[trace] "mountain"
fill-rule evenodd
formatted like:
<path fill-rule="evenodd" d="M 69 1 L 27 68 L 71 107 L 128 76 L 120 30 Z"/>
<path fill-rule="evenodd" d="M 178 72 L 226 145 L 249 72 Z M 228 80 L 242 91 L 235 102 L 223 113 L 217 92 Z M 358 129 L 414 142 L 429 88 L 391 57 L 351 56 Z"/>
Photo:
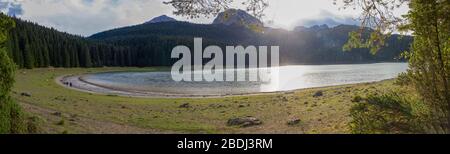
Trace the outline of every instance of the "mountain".
<path fill-rule="evenodd" d="M 151 20 L 145 23 L 148 24 L 158 23 L 165 22 L 173 22 L 178 20 L 175 19 L 165 15 L 161 15 L 161 16 L 156 17 Z"/>
<path fill-rule="evenodd" d="M 393 35 L 386 40 L 387 46 L 380 49 L 380 51 L 375 55 L 371 54 L 369 50 L 364 48 L 356 49 L 346 52 L 343 51 L 342 47 L 348 40 L 350 32 L 360 30 L 360 27 L 351 25 L 340 25 L 331 28 L 327 26 L 313 26 L 309 28 L 303 27 L 297 28 L 297 31 L 288 31 L 280 29 L 273 29 L 265 31 L 265 37 L 269 39 L 272 44 L 278 44 L 280 47 L 281 64 L 337 64 L 360 63 L 387 62 L 393 62 L 404 61 L 400 56 L 401 52 L 409 49 L 409 46 L 412 41 L 412 37 L 408 36 Z M 369 33 L 370 29 L 366 29 L 363 33 L 366 37 Z"/>
<path fill-rule="evenodd" d="M 186 45 L 192 49 L 194 37 L 202 37 L 204 46 L 217 45 L 225 51 L 226 46 L 248 45 L 261 46 L 280 46 L 280 61 L 282 65 L 297 64 L 330 64 L 384 62 L 392 62 L 402 60 L 398 58 L 401 52 L 407 50 L 413 38 L 406 36 L 401 39 L 399 35 L 394 35 L 386 41 L 388 46 L 381 49 L 380 54 L 373 55 L 366 49 L 354 49 L 348 52 L 342 52 L 342 46 L 348 41 L 348 33 L 360 29 L 356 26 L 342 25 L 334 27 L 323 26 L 300 27 L 293 31 L 265 27 L 262 32 L 258 32 L 238 24 L 196 24 L 178 21 L 168 22 L 158 22 L 150 24 L 143 24 L 113 29 L 95 34 L 87 38 L 57 31 L 57 30 L 44 27 L 37 24 L 14 18 L 17 26 L 10 33 L 8 45 L 8 53 L 21 68 L 45 67 L 90 67 L 113 66 L 136 66 L 140 67 L 151 66 L 170 66 L 177 60 L 170 58 L 172 49 L 179 45 Z M 220 14 L 217 18 L 223 18 Z"/>
<path fill-rule="evenodd" d="M 253 16 L 249 14 L 245 11 L 238 9 L 229 9 L 225 11 L 218 14 L 218 15 L 213 22 L 213 24 L 217 24 L 230 25 L 248 26 L 252 26 L 263 27 L 263 23 L 260 20 Z"/>
<path fill-rule="evenodd" d="M 205 43 L 203 44 L 217 45 L 223 48 L 228 45 L 243 45 L 268 46 L 272 45 L 276 46 L 280 46 L 280 61 L 282 65 L 295 64 L 333 64 L 356 63 L 387 62 L 393 62 L 401 60 L 399 56 L 401 52 L 407 50 L 413 38 L 404 36 L 402 40 L 397 34 L 388 39 L 389 46 L 382 48 L 378 54 L 372 55 L 368 49 L 354 49 L 348 52 L 342 50 L 343 45 L 347 42 L 349 33 L 361 29 L 357 26 L 347 25 L 342 25 L 331 27 L 324 25 L 319 25 L 308 27 L 300 27 L 293 31 L 283 30 L 285 29 L 264 28 L 264 33 L 256 32 L 242 25 L 229 23 L 227 24 L 218 24 L 223 15 L 218 14 L 215 24 L 196 24 L 185 22 L 176 22 L 160 23 L 148 25 L 139 25 L 121 28 L 103 32 L 91 36 L 90 39 L 125 46 L 131 46 L 152 51 L 154 47 L 150 47 L 147 43 L 153 41 L 152 43 L 163 41 L 176 42 L 181 45 L 185 45 L 192 48 L 194 37 L 202 37 Z M 164 48 L 164 51 L 157 51 L 161 54 L 166 56 L 161 58 L 166 59 L 170 59 L 169 55 L 173 46 L 162 45 L 158 48 Z"/>

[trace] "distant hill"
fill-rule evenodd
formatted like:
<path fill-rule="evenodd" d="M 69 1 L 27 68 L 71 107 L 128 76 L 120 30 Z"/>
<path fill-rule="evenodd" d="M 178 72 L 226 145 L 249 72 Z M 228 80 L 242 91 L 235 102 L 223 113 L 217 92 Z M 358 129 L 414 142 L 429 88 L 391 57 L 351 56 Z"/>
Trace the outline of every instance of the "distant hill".
<path fill-rule="evenodd" d="M 309 28 L 304 27 L 298 28 L 293 31 L 288 31 L 280 29 L 271 29 L 266 31 L 265 35 L 269 38 L 271 43 L 280 45 L 282 61 L 285 64 L 337 64 L 360 63 L 387 62 L 391 62 L 406 61 L 403 59 L 399 58 L 400 53 L 410 48 L 408 47 L 412 41 L 412 37 L 407 36 L 401 37 L 398 35 L 391 36 L 387 41 L 387 47 L 382 48 L 376 55 L 372 55 L 368 49 L 354 49 L 345 53 L 342 48 L 344 44 L 348 41 L 348 36 L 350 32 L 359 30 L 361 27 L 350 25 L 341 25 L 331 28 L 322 24 L 322 26 L 313 26 Z M 368 29 L 364 34 L 368 34 Z"/>
<path fill-rule="evenodd" d="M 332 64 L 355 63 L 390 62 L 405 61 L 399 58 L 400 53 L 408 49 L 413 38 L 406 36 L 399 40 L 399 35 L 395 35 L 388 39 L 388 46 L 384 48 L 376 55 L 372 55 L 368 49 L 355 49 L 346 53 L 341 49 L 347 41 L 349 32 L 360 30 L 358 26 L 348 25 L 341 25 L 334 27 L 329 27 L 326 25 L 318 25 L 310 27 L 298 27 L 291 31 L 280 29 L 276 29 L 265 27 L 263 32 L 256 32 L 244 25 L 238 23 L 244 19 L 251 19 L 247 22 L 254 21 L 254 18 L 247 18 L 248 14 L 235 10 L 231 11 L 238 11 L 233 14 L 224 12 L 218 15 L 212 24 L 196 24 L 185 22 L 176 22 L 160 23 L 149 25 L 139 25 L 121 28 L 103 32 L 91 36 L 90 39 L 116 44 L 123 46 L 136 46 L 143 49 L 147 48 L 151 50 L 146 44 L 150 38 L 186 42 L 180 44 L 192 46 L 192 41 L 194 37 L 201 37 L 210 44 L 215 44 L 223 46 L 228 45 L 275 45 L 280 46 L 281 63 L 285 65 L 290 64 Z M 164 55 L 170 55 L 172 46 L 160 52 L 168 52 Z M 224 16 L 230 16 L 224 21 Z"/>
<path fill-rule="evenodd" d="M 15 19 L 17 26 L 10 34 L 10 41 L 8 42 L 9 54 L 21 68 L 46 67 L 50 66 L 59 67 L 89 67 L 112 66 L 171 66 L 176 60 L 169 57 L 173 48 L 178 45 L 186 45 L 192 48 L 194 37 L 202 37 L 205 45 L 217 45 L 223 47 L 230 45 L 251 45 L 280 46 L 280 60 L 283 65 L 294 64 L 331 64 L 385 62 L 403 61 L 399 57 L 400 53 L 408 48 L 413 38 L 406 36 L 399 40 L 399 36 L 395 35 L 388 39 L 388 47 L 382 48 L 380 53 L 376 55 L 370 54 L 368 49 L 355 49 L 349 52 L 343 52 L 342 47 L 348 39 L 348 33 L 360 29 L 356 26 L 342 25 L 334 27 L 329 27 L 325 25 L 308 27 L 299 27 L 292 31 L 263 27 L 263 32 L 256 32 L 245 25 L 219 22 L 218 18 L 215 24 L 195 24 L 187 22 L 161 20 L 164 18 L 138 25 L 119 28 L 98 33 L 86 38 L 61 32 L 19 19 Z M 217 17 L 222 19 L 221 14 Z"/>

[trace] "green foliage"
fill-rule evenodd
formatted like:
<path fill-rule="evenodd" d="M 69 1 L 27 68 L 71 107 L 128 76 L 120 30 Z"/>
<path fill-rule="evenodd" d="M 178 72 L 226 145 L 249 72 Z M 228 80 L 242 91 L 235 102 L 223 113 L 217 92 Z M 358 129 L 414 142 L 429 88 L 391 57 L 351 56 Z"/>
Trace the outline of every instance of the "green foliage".
<path fill-rule="evenodd" d="M 5 44 L 4 44 L 7 38 L 7 31 L 13 27 L 11 26 L 14 26 L 13 22 L 7 18 L 5 18 L 2 16 L 0 16 L 0 99 L 5 99 L 10 91 L 14 82 L 14 76 L 15 66 L 8 56 L 5 49 Z"/>
<path fill-rule="evenodd" d="M 14 83 L 14 78 L 16 66 L 12 60 L 9 57 L 5 49 L 8 34 L 8 30 L 14 27 L 14 22 L 7 17 L 0 13 L 0 134 L 11 133 L 25 133 L 27 128 L 24 119 L 24 115 L 19 105 L 14 102 L 10 97 L 9 94 Z"/>
<path fill-rule="evenodd" d="M 425 119 L 423 115 L 426 111 L 420 106 L 410 100 L 405 99 L 404 97 L 398 94 L 391 92 L 393 93 L 384 94 L 380 96 L 376 95 L 370 95 L 360 103 L 355 103 L 350 112 L 351 116 L 353 119 L 350 125 L 352 133 L 359 134 L 375 134 L 398 133 L 422 133 L 425 131 L 424 127 L 426 126 L 423 122 Z"/>
<path fill-rule="evenodd" d="M 360 0 L 356 1 L 344 1 L 345 6 L 359 6 L 357 4 L 366 4 L 359 7 L 363 7 L 363 19 L 366 20 L 377 16 L 379 20 L 375 20 L 376 25 L 376 29 L 368 39 L 359 33 L 355 32 L 352 33 L 348 43 L 343 47 L 347 50 L 352 48 L 367 47 L 371 47 L 373 51 L 378 51 L 378 45 L 384 45 L 386 37 L 395 30 L 411 32 L 414 37 L 414 41 L 409 52 L 404 53 L 402 56 L 408 59 L 410 68 L 407 74 L 402 74 L 397 80 L 396 84 L 403 85 L 410 84 L 414 86 L 422 98 L 424 103 L 429 107 L 432 117 L 430 119 L 432 124 L 431 129 L 437 133 L 450 133 L 450 1 L 446 0 L 393 0 L 392 3 L 385 3 L 382 1 L 374 1 Z M 408 3 L 410 9 L 408 13 L 403 16 L 404 20 L 392 16 L 392 11 L 397 7 L 388 7 L 398 2 L 398 4 Z M 363 25 L 368 23 L 363 21 Z"/>
<path fill-rule="evenodd" d="M 4 98 L 0 99 L 0 134 L 6 134 L 13 133 L 11 134 L 27 133 L 27 125 L 25 122 L 25 116 L 21 109 L 19 105 L 13 101 L 10 97 L 6 97 L 8 98 Z"/>
<path fill-rule="evenodd" d="M 357 95 L 353 97 L 352 102 L 361 102 L 363 99 L 361 96 Z"/>
<path fill-rule="evenodd" d="M 65 121 L 66 120 L 62 119 L 60 121 L 55 124 L 59 125 L 65 125 Z"/>
<path fill-rule="evenodd" d="M 3 44 L 7 39 L 7 34 L 9 30 L 13 27 L 14 27 L 14 22 L 13 22 L 8 18 L 2 14 L 0 14 L 0 44 L 2 44 L 3 46 Z"/>
<path fill-rule="evenodd" d="M 28 116 L 27 123 L 27 133 L 38 134 L 36 133 L 41 133 L 42 131 L 42 125 L 44 122 L 45 121 L 41 118 L 37 116 L 30 116 L 29 118 Z"/>
<path fill-rule="evenodd" d="M 409 75 L 414 86 L 423 98 L 425 103 L 430 107 L 434 118 L 433 127 L 437 133 L 450 133 L 450 48 L 450 1 L 430 0 L 412 0 L 410 6 L 411 9 L 405 17 L 411 22 L 402 28 L 413 31 L 414 41 L 408 56 L 410 64 Z"/>
<path fill-rule="evenodd" d="M 411 85 L 412 82 L 409 74 L 407 73 L 400 73 L 396 79 L 395 80 L 394 84 L 401 86 L 407 86 Z"/>

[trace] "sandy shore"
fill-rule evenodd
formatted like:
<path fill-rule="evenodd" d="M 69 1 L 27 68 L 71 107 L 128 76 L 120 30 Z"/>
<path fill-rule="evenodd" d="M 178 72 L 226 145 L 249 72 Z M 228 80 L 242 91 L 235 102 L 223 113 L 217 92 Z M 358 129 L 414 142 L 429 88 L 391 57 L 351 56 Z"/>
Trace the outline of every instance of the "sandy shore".
<path fill-rule="evenodd" d="M 103 86 L 83 80 L 83 75 L 69 75 L 67 76 L 61 76 L 56 78 L 55 81 L 60 85 L 67 88 L 84 92 L 99 94 L 112 95 L 128 97 L 156 98 L 213 98 L 222 97 L 241 96 L 260 95 L 267 94 L 284 93 L 288 93 L 293 91 L 276 92 L 258 93 L 238 94 L 220 95 L 197 95 L 177 94 L 161 93 L 142 91 L 135 91 L 128 89 L 121 89 Z"/>

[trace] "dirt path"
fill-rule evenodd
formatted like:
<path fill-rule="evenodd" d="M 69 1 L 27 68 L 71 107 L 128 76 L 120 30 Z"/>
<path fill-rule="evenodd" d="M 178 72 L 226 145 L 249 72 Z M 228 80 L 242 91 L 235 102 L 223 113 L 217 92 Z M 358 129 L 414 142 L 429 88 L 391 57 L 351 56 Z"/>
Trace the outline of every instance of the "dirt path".
<path fill-rule="evenodd" d="M 169 133 L 167 132 L 162 132 L 155 130 L 141 128 L 133 126 L 126 125 L 105 121 L 101 121 L 96 119 L 92 119 L 71 114 L 63 113 L 53 110 L 22 102 L 20 104 L 25 111 L 34 115 L 37 115 L 46 121 L 42 127 L 44 133 L 64 132 L 67 125 L 71 125 L 70 126 L 73 132 L 69 132 L 67 133 L 84 134 L 139 134 L 154 134 Z M 64 120 L 64 124 L 59 124 L 63 118 Z"/>

